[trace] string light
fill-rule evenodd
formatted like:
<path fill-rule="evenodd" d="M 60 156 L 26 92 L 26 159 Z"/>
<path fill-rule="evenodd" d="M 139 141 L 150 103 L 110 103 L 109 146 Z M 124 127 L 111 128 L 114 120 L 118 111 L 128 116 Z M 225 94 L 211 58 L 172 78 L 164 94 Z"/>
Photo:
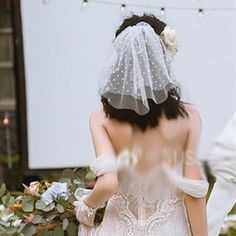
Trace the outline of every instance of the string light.
<path fill-rule="evenodd" d="M 199 10 L 198 8 L 198 15 L 200 18 L 204 16 L 204 11 L 201 7 Z"/>
<path fill-rule="evenodd" d="M 8 169 L 11 169 L 12 167 L 11 150 L 11 142 L 10 127 L 9 128 L 10 122 L 10 116 L 9 112 L 4 112 L 4 117 L 2 123 L 5 128 L 5 132 L 6 146 L 8 165 Z"/>
<path fill-rule="evenodd" d="M 126 4 L 122 4 L 120 9 L 122 16 L 125 16 L 126 10 Z"/>
<path fill-rule="evenodd" d="M 165 8 L 163 7 L 161 7 L 160 11 L 160 15 L 163 16 L 165 15 Z"/>
<path fill-rule="evenodd" d="M 8 112 L 5 112 L 4 115 L 4 117 L 2 121 L 3 126 L 6 127 L 9 125 L 10 121 L 10 116 Z"/>
<path fill-rule="evenodd" d="M 124 12 L 126 9 L 126 4 L 122 4 L 121 7 L 121 12 Z"/>
<path fill-rule="evenodd" d="M 8 117 L 5 117 L 2 122 L 4 127 L 7 127 L 9 125 L 10 121 Z"/>
<path fill-rule="evenodd" d="M 201 10 L 200 15 L 203 15 L 203 12 L 208 11 L 227 11 L 236 12 L 236 7 L 225 7 L 221 8 L 213 7 L 208 7 L 203 10 L 202 8 L 200 9 L 199 9 L 192 7 L 183 7 L 168 6 L 164 7 L 161 7 L 161 13 L 164 13 L 165 15 L 166 9 L 171 10 L 181 10 L 192 11 Z M 122 8 L 123 4 L 125 7 L 123 8 L 126 8 L 128 4 L 130 6 L 128 7 L 147 8 L 154 9 L 159 7 L 158 5 L 154 5 L 140 4 L 136 3 L 122 4 L 122 2 L 117 1 L 99 0 L 89 0 L 90 2 L 98 4 L 104 4 L 108 5 L 121 6 Z"/>
<path fill-rule="evenodd" d="M 82 7 L 83 10 L 86 10 L 88 7 L 88 0 L 83 0 Z"/>

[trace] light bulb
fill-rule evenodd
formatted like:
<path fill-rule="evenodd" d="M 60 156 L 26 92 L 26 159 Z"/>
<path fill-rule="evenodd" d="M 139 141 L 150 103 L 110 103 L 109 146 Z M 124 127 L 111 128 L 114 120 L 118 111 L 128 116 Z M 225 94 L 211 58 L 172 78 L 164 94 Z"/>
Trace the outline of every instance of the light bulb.
<path fill-rule="evenodd" d="M 86 10 L 88 7 L 88 0 L 83 0 L 82 7 L 83 10 Z"/>
<path fill-rule="evenodd" d="M 3 124 L 6 128 L 9 124 L 9 119 L 8 118 L 4 118 L 2 124 L 3 122 Z"/>
<path fill-rule="evenodd" d="M 3 126 L 7 127 L 9 124 L 10 123 L 9 114 L 8 112 L 5 112 L 3 121 L 2 122 Z"/>
<path fill-rule="evenodd" d="M 165 15 L 165 8 L 163 6 L 160 10 L 160 14 L 161 16 Z"/>
<path fill-rule="evenodd" d="M 204 16 L 204 11 L 201 7 L 199 10 L 198 8 L 198 15 L 200 18 Z"/>
<path fill-rule="evenodd" d="M 122 14 L 124 14 L 126 10 L 126 4 L 122 4 L 121 7 L 120 11 L 121 11 Z"/>

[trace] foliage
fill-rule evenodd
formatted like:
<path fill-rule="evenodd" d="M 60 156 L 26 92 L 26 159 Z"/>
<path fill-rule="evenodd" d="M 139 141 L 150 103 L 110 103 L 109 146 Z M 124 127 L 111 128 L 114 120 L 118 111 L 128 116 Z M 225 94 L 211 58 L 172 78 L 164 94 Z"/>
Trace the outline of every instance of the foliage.
<path fill-rule="evenodd" d="M 232 222 L 228 224 L 224 224 L 223 229 L 222 227 L 221 234 L 218 236 L 235 236 L 236 234 L 236 227 L 235 223 Z"/>
<path fill-rule="evenodd" d="M 93 187 L 95 180 L 95 176 L 88 168 L 79 170 L 65 169 L 62 174 L 61 178 L 55 183 L 51 183 L 46 180 L 31 182 L 29 187 L 24 185 L 25 189 L 24 192 L 8 192 L 4 183 L 0 186 L 0 235 L 20 235 L 29 236 L 33 235 L 44 236 L 53 235 L 57 236 L 64 235 L 72 236 L 77 235 L 77 229 L 79 222 L 76 220 L 73 203 L 77 200 L 74 194 L 75 190 L 79 187 Z M 97 222 L 101 222 L 103 215 L 104 209 L 97 212 L 96 219 Z M 61 188 L 66 185 L 66 191 Z M 47 198 L 48 201 L 44 200 Z"/>
<path fill-rule="evenodd" d="M 96 176 L 91 172 L 89 168 L 85 168 L 81 169 L 65 169 L 57 182 L 50 182 L 46 180 L 31 182 L 29 186 L 23 184 L 25 188 L 24 192 L 8 192 L 4 182 L 0 187 L 0 236 L 10 235 L 29 236 L 33 235 L 42 236 L 72 236 L 77 235 L 77 230 L 79 223 L 76 219 L 73 204 L 76 200 L 74 193 L 78 187 L 89 188 L 93 188 Z M 224 223 L 220 236 L 231 236 L 236 235 L 236 226 L 232 223 Z M 101 222 L 103 217 L 105 208 L 98 210 L 94 221 Z"/>

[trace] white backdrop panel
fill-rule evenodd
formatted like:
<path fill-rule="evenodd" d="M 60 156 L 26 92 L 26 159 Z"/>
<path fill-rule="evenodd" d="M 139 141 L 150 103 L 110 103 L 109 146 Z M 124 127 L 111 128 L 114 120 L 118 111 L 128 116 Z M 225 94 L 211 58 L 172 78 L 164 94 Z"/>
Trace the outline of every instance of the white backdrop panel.
<path fill-rule="evenodd" d="M 47 4 L 40 0 L 21 0 L 25 63 L 27 104 L 29 168 L 56 168 L 80 166 L 88 165 L 94 157 L 94 152 L 88 122 L 90 113 L 100 106 L 98 91 L 98 76 L 103 58 L 108 47 L 113 40 L 115 31 L 122 20 L 118 6 L 95 3 L 91 3 L 86 11 L 81 10 L 81 0 L 49 0 Z M 236 17 L 235 12 L 221 11 L 206 12 L 203 18 L 199 19 L 196 11 L 172 10 L 167 11 L 167 15 L 162 18 L 177 30 L 179 43 L 181 47 L 180 52 L 176 58 L 175 69 L 179 82 L 183 85 L 184 95 L 188 101 L 193 102 L 202 114 L 203 130 L 200 152 L 202 159 L 211 147 L 213 139 L 221 130 L 235 109 L 236 51 Z M 235 0 L 226 1 L 200 0 L 184 0 L 178 1 L 166 0 L 160 1 L 160 5 L 173 6 L 212 7 L 235 7 Z M 128 7 L 128 9 L 138 13 L 145 12 L 151 12 L 158 14 L 158 9 Z M 156 1 L 134 1 L 125 2 L 152 4 L 156 5 Z"/>

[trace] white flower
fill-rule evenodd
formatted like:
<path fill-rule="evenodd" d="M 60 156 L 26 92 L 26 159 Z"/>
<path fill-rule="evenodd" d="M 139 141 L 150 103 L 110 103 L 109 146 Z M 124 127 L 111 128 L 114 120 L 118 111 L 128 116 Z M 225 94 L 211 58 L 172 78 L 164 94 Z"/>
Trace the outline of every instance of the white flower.
<path fill-rule="evenodd" d="M 9 219 L 13 216 L 15 215 L 13 213 L 9 214 L 7 213 L 9 212 L 4 212 L 0 218 L 2 221 L 7 222 L 8 222 Z"/>
<path fill-rule="evenodd" d="M 18 204 L 22 201 L 23 197 L 24 196 L 18 196 L 17 198 L 16 196 L 15 203 Z"/>
<path fill-rule="evenodd" d="M 174 30 L 169 27 L 167 25 L 163 31 L 163 34 L 166 40 L 166 42 L 167 40 L 169 44 L 173 44 L 176 40 L 176 34 L 175 30 Z"/>
<path fill-rule="evenodd" d="M 3 222 L 8 222 L 8 221 L 10 218 L 11 217 L 15 214 L 11 213 L 11 215 L 6 207 L 5 209 L 5 206 L 2 204 L 0 204 L 0 220 L 5 221 Z"/>
<path fill-rule="evenodd" d="M 176 40 L 176 31 L 167 26 L 166 26 L 162 32 L 161 34 L 161 38 L 163 42 L 166 46 L 168 54 L 173 57 L 178 52 L 178 48 L 179 48 L 177 43 Z"/>
<path fill-rule="evenodd" d="M 11 224 L 15 227 L 21 226 L 20 225 L 22 221 L 21 219 L 17 219 L 19 220 L 16 220 Z"/>
<path fill-rule="evenodd" d="M 27 191 L 27 192 L 33 196 L 38 196 L 39 198 L 40 194 L 38 193 L 40 184 L 38 181 L 34 181 L 36 182 L 31 182 L 29 187 L 24 184 L 22 184 Z"/>
<path fill-rule="evenodd" d="M 64 183 L 54 182 L 51 187 L 48 188 L 42 195 L 41 200 L 45 202 L 46 206 L 47 205 L 51 204 L 54 200 L 58 200 L 60 199 L 67 200 L 69 195 L 69 193 L 68 188 L 66 183 Z"/>
<path fill-rule="evenodd" d="M 40 185 L 39 181 L 33 181 L 35 182 L 31 182 L 29 188 L 32 192 L 33 191 L 38 192 L 39 190 Z"/>
<path fill-rule="evenodd" d="M 5 210 L 5 206 L 2 204 L 0 204 L 0 212 Z"/>

